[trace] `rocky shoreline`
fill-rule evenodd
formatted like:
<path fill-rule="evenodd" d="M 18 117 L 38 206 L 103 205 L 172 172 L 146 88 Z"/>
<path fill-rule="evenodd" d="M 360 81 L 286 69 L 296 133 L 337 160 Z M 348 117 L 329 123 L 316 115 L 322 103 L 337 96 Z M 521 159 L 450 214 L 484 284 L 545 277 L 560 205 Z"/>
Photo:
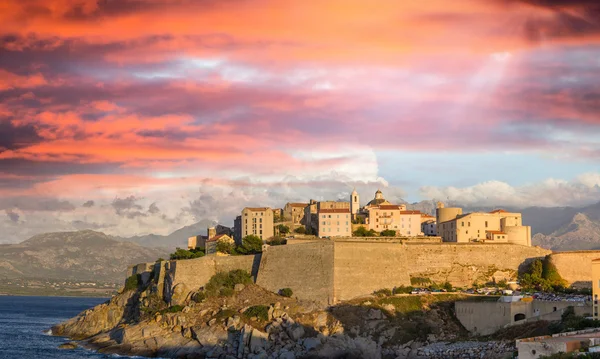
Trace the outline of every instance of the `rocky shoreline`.
<path fill-rule="evenodd" d="M 211 298 L 197 302 L 188 297 L 179 305 L 169 307 L 148 288 L 141 291 L 125 291 L 104 303 L 52 328 L 53 335 L 65 336 L 80 341 L 87 348 L 110 354 L 176 358 L 243 358 L 282 359 L 310 358 L 505 358 L 515 350 L 513 342 L 456 342 L 467 334 L 452 318 L 445 303 L 427 303 L 438 299 L 425 296 L 419 297 L 426 305 L 422 313 L 406 313 L 401 310 L 403 299 L 372 298 L 322 309 L 314 303 L 283 297 L 254 285 L 236 286 L 236 291 L 232 296 Z"/>

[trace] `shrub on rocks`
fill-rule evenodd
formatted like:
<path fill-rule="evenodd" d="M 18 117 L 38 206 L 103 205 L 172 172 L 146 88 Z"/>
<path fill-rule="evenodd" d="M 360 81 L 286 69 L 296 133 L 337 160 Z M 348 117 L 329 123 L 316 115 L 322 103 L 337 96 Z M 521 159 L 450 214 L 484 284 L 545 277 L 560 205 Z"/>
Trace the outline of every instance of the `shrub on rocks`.
<path fill-rule="evenodd" d="M 264 321 L 268 321 L 269 317 L 268 312 L 269 314 L 269 307 L 264 305 L 255 305 L 257 306 L 252 306 L 245 310 L 243 313 L 246 317 L 250 318 L 255 317 L 259 319 Z"/>
<path fill-rule="evenodd" d="M 141 281 L 140 274 L 134 274 L 126 279 L 125 286 L 125 288 L 124 288 L 126 291 L 131 290 L 136 290 L 138 287 Z"/>
<path fill-rule="evenodd" d="M 284 288 L 279 290 L 279 295 L 283 296 L 284 297 L 292 297 L 293 293 L 292 289 L 290 288 Z"/>
<path fill-rule="evenodd" d="M 385 288 L 378 290 L 373 292 L 374 295 L 378 297 L 381 297 L 390 296 L 393 294 L 391 289 Z"/>
<path fill-rule="evenodd" d="M 248 272 L 243 270 L 234 270 L 229 272 L 219 272 L 212 276 L 204 288 L 207 296 L 229 296 L 233 295 L 235 286 L 237 284 L 243 284 L 245 285 L 252 284 L 252 278 Z"/>

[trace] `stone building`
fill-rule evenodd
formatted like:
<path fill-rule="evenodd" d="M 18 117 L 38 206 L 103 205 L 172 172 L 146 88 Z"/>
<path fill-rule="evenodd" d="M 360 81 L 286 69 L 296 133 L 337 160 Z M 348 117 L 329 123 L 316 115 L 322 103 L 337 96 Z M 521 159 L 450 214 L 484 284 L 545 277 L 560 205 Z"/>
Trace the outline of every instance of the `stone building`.
<path fill-rule="evenodd" d="M 322 201 L 318 202 L 311 199 L 309 203 L 304 209 L 306 225 L 306 229 L 308 233 L 318 234 L 319 226 L 319 221 L 318 212 L 327 209 L 346 209 L 350 212 L 350 202 L 328 201 Z"/>
<path fill-rule="evenodd" d="M 240 218 L 240 236 L 242 239 L 248 235 L 255 235 L 264 240 L 268 239 L 274 236 L 273 209 L 266 207 L 255 208 L 251 207 L 247 207 L 242 210 Z"/>
<path fill-rule="evenodd" d="M 476 212 L 463 214 L 461 208 L 445 208 L 443 203 L 439 202 L 436 211 L 437 235 L 441 236 L 444 242 L 466 243 L 471 242 L 510 243 L 531 246 L 531 227 L 522 225 L 522 214 L 507 212 L 500 209 L 489 212 Z"/>
<path fill-rule="evenodd" d="M 306 203 L 287 203 L 283 209 L 283 222 L 290 224 L 290 229 L 292 230 L 302 225 L 306 225 L 305 214 L 305 208 L 310 204 Z"/>
<path fill-rule="evenodd" d="M 349 237 L 352 235 L 351 226 L 351 214 L 349 208 L 324 208 L 317 211 L 318 225 L 317 235 L 320 237 Z"/>
<path fill-rule="evenodd" d="M 397 236 L 418 236 L 423 234 L 421 227 L 421 212 L 407 210 L 406 205 L 394 205 L 385 199 L 381 190 L 377 190 L 374 198 L 358 211 L 354 218 L 359 224 L 364 224 L 367 229 L 372 230 L 379 233 L 385 230 L 394 230 Z M 354 191 L 351 199 L 354 200 Z"/>

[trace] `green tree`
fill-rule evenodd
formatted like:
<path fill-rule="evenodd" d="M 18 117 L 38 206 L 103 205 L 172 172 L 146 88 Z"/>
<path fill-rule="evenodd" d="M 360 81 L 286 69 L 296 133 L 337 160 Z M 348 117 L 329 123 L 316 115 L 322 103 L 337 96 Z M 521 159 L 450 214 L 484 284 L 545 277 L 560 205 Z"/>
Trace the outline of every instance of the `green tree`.
<path fill-rule="evenodd" d="M 367 230 L 364 226 L 360 226 L 353 232 L 353 236 L 358 237 L 371 237 L 376 236 L 376 232 L 372 229 L 371 230 Z"/>
<path fill-rule="evenodd" d="M 294 231 L 296 233 L 301 234 L 305 234 L 306 232 L 306 228 L 301 226 L 301 227 L 296 228 Z"/>
<path fill-rule="evenodd" d="M 217 241 L 216 247 L 216 251 L 222 253 L 230 254 L 232 253 L 234 249 L 234 245 L 232 243 L 225 241 Z"/>
<path fill-rule="evenodd" d="M 396 235 L 396 231 L 390 229 L 386 229 L 380 233 L 380 236 L 385 237 L 395 237 Z"/>
<path fill-rule="evenodd" d="M 175 252 L 170 254 L 170 259 L 173 260 L 192 259 L 201 257 L 205 255 L 204 251 L 199 249 L 195 249 L 187 250 L 180 248 L 176 248 Z"/>
<path fill-rule="evenodd" d="M 291 297 L 293 294 L 293 292 L 291 288 L 283 288 L 279 290 L 279 295 L 286 297 Z"/>
<path fill-rule="evenodd" d="M 237 247 L 236 251 L 241 254 L 254 254 L 262 252 L 263 241 L 260 237 L 253 235 L 248 235 L 242 239 L 242 245 Z"/>
<path fill-rule="evenodd" d="M 287 244 L 287 240 L 284 238 L 276 236 L 275 236 L 267 240 L 267 244 L 271 245 L 272 246 L 283 245 Z"/>
<path fill-rule="evenodd" d="M 288 226 L 281 224 L 280 223 L 277 227 L 278 230 L 281 235 L 285 235 L 289 233 L 290 233 L 290 228 Z"/>

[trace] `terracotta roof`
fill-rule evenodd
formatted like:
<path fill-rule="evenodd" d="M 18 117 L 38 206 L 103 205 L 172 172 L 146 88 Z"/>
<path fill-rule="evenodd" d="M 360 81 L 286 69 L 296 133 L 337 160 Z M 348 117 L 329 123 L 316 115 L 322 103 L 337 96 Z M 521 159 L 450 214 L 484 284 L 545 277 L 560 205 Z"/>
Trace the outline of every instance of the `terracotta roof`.
<path fill-rule="evenodd" d="M 489 230 L 487 231 L 486 232 L 486 233 L 497 234 L 506 234 L 505 232 L 494 230 Z"/>
<path fill-rule="evenodd" d="M 395 205 L 379 205 L 378 207 L 379 209 L 388 210 L 399 210 L 400 208 L 399 206 Z"/>
<path fill-rule="evenodd" d="M 402 211 L 399 213 L 404 214 L 421 214 L 421 212 L 417 210 L 411 210 L 413 211 L 408 210 L 410 211 Z"/>
<path fill-rule="evenodd" d="M 495 210 L 494 210 L 488 213 L 508 213 L 505 210 L 501 209 L 497 209 Z"/>
<path fill-rule="evenodd" d="M 350 213 L 350 209 L 322 209 L 317 213 Z"/>
<path fill-rule="evenodd" d="M 245 209 L 256 212 L 265 211 L 271 209 L 268 207 L 246 207 Z"/>

